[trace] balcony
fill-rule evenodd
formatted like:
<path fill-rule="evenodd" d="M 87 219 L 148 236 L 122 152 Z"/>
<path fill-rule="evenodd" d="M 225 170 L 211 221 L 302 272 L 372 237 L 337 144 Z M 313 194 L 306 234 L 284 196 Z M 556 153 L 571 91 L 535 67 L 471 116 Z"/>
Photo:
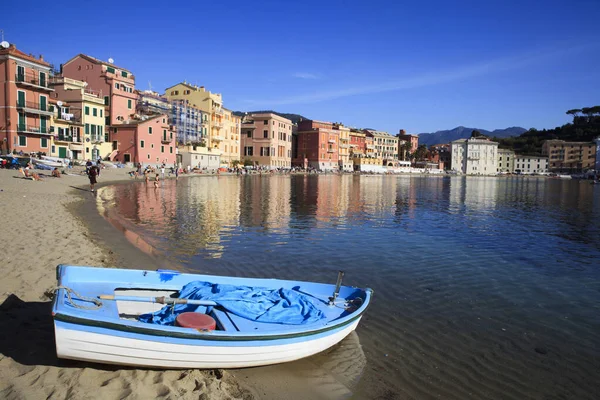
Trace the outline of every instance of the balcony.
<path fill-rule="evenodd" d="M 366 149 L 373 150 L 375 149 L 375 146 L 373 145 L 367 144 L 366 147 Z"/>
<path fill-rule="evenodd" d="M 211 140 L 214 141 L 221 142 L 225 140 L 223 137 L 219 136 L 215 136 L 211 137 Z"/>
<path fill-rule="evenodd" d="M 79 137 L 77 136 L 69 135 L 59 134 L 54 136 L 55 139 L 53 140 L 61 142 L 66 142 L 81 143 L 81 141 Z"/>
<path fill-rule="evenodd" d="M 91 142 L 94 143 L 103 143 L 105 142 L 105 138 L 104 135 L 91 135 Z"/>
<path fill-rule="evenodd" d="M 23 74 L 15 74 L 15 80 L 17 85 L 27 87 L 40 89 L 51 92 L 55 90 L 47 85 L 49 84 L 47 74 L 45 78 L 40 79 L 39 74 L 29 73 Z"/>
<path fill-rule="evenodd" d="M 161 143 L 166 144 L 167 144 L 171 143 L 173 139 L 169 137 L 163 136 L 161 139 Z"/>
<path fill-rule="evenodd" d="M 81 123 L 81 118 L 79 117 L 75 117 L 75 115 L 73 114 L 62 113 L 58 116 L 55 116 L 55 120 L 68 122 L 73 123 Z"/>
<path fill-rule="evenodd" d="M 17 109 L 22 110 L 28 113 L 38 114 L 41 115 L 52 116 L 53 112 L 48 110 L 48 106 L 43 106 L 39 103 L 32 102 L 26 101 L 17 101 L 16 106 Z"/>
<path fill-rule="evenodd" d="M 223 109 L 220 107 L 213 107 L 213 110 L 212 108 L 213 113 L 219 115 L 223 115 L 224 113 Z"/>
<path fill-rule="evenodd" d="M 328 143 L 336 143 L 336 140 L 334 139 L 330 139 L 329 138 Z"/>
<path fill-rule="evenodd" d="M 330 149 L 327 149 L 327 153 L 334 153 L 335 151 L 336 150 L 332 148 L 328 148 Z"/>
<path fill-rule="evenodd" d="M 46 127 L 34 126 L 29 125 L 19 124 L 17 128 L 18 132 L 21 133 L 31 133 L 35 134 L 48 135 L 50 134 L 50 130 Z"/>
<path fill-rule="evenodd" d="M 216 121 L 212 121 L 212 127 L 219 129 L 220 129 L 224 127 L 224 124 L 221 122 Z"/>
<path fill-rule="evenodd" d="M 349 148 L 349 145 L 347 144 L 341 144 L 340 143 L 339 148 L 345 149 Z"/>

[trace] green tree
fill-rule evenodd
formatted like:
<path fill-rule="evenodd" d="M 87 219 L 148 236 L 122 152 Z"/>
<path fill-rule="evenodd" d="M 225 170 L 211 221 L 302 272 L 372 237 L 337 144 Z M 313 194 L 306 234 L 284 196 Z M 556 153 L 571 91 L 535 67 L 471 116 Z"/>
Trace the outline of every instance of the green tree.
<path fill-rule="evenodd" d="M 419 145 L 415 152 L 414 157 L 417 161 L 421 161 L 425 159 L 427 154 L 427 146 L 425 145 Z"/>
<path fill-rule="evenodd" d="M 473 130 L 471 134 L 471 138 L 476 138 L 484 136 L 480 131 L 475 129 L 476 130 Z"/>

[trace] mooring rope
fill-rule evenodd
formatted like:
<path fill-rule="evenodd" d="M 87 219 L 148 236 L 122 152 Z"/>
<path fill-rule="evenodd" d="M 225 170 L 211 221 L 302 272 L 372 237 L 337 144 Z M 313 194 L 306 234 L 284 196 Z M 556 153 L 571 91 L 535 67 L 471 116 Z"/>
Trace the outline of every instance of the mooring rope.
<path fill-rule="evenodd" d="M 86 310 L 94 310 L 102 307 L 103 303 L 99 300 L 95 298 L 87 297 L 83 296 L 76 292 L 72 289 L 65 286 L 58 286 L 55 290 L 57 293 L 59 289 L 65 289 L 68 301 L 73 307 Z M 76 304 L 73 300 L 72 296 L 82 301 L 86 302 L 90 302 L 94 304 L 93 306 L 85 306 Z"/>

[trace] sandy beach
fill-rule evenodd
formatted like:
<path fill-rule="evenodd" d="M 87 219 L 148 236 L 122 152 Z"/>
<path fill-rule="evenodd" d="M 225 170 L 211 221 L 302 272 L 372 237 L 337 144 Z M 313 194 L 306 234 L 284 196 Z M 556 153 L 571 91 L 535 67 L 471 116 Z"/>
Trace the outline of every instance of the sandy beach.
<path fill-rule="evenodd" d="M 203 399 L 249 399 L 255 397 L 234 379 L 228 371 L 173 370 L 161 371 L 106 366 L 57 359 L 55 352 L 52 319 L 50 313 L 50 300 L 56 284 L 55 267 L 61 263 L 126 268 L 131 255 L 124 255 L 107 246 L 100 237 L 92 233 L 74 210 L 82 205 L 82 196 L 90 195 L 87 176 L 77 174 L 80 170 L 71 170 L 76 175 L 64 175 L 60 178 L 49 177 L 51 171 L 39 171 L 43 179 L 39 182 L 22 178 L 17 170 L 0 170 L 0 192 L 2 229 L 0 235 L 3 248 L 2 278 L 0 284 L 0 396 L 7 399 L 71 398 L 75 399 L 122 398 L 135 399 L 162 398 Z M 99 184 L 129 180 L 128 169 L 104 169 L 99 178 Z"/>

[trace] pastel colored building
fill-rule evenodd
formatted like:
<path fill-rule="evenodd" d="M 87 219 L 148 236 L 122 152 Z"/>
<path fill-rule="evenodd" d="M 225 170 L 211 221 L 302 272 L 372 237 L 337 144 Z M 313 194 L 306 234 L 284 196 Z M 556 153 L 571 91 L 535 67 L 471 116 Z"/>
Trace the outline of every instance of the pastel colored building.
<path fill-rule="evenodd" d="M 456 140 L 451 143 L 452 170 L 469 175 L 496 175 L 498 167 L 498 143 L 486 139 L 474 138 Z"/>
<path fill-rule="evenodd" d="M 516 155 L 514 159 L 514 172 L 522 174 L 533 174 L 548 173 L 548 158 L 539 156 Z"/>
<path fill-rule="evenodd" d="M 350 156 L 350 128 L 346 127 L 343 124 L 340 123 L 332 125 L 334 129 L 339 131 L 339 169 L 343 171 L 349 172 L 353 171 L 353 162 Z"/>
<path fill-rule="evenodd" d="M 50 101 L 50 108 L 53 113 L 51 121 L 51 130 L 52 134 L 51 149 L 49 153 L 50 156 L 63 158 L 65 159 L 70 158 L 76 160 L 83 160 L 85 155 L 83 144 L 84 139 L 83 134 L 83 125 L 81 115 L 81 110 L 76 108 L 73 104 L 51 98 Z"/>
<path fill-rule="evenodd" d="M 333 129 L 333 124 L 329 122 L 316 121 L 310 120 L 302 120 L 298 122 L 297 135 L 297 145 L 296 158 L 292 160 L 292 164 L 304 168 L 313 168 L 320 171 L 326 171 L 339 170 L 339 131 Z"/>
<path fill-rule="evenodd" d="M 84 81 L 58 76 L 51 80 L 51 85 L 54 89 L 53 97 L 58 108 L 58 102 L 62 102 L 60 116 L 56 116 L 54 124 L 66 119 L 80 123 L 82 128 L 81 137 L 81 145 L 77 143 L 69 143 L 67 153 L 74 150 L 77 154 L 70 154 L 74 158 L 81 155 L 81 159 L 112 159 L 116 155 L 117 143 L 109 142 L 109 136 L 105 126 L 106 118 L 104 101 L 99 92 L 90 89 Z M 64 154 L 65 150 L 60 149 L 66 144 L 57 142 L 60 133 L 57 126 L 54 133 L 54 137 L 57 153 Z M 80 136 L 66 135 L 68 140 Z"/>
<path fill-rule="evenodd" d="M 392 135 L 386 132 L 373 130 L 365 130 L 366 135 L 373 138 L 374 150 L 374 154 L 376 158 L 379 158 L 385 161 L 389 161 L 384 165 L 392 164 L 392 161 L 398 160 L 398 137 Z"/>
<path fill-rule="evenodd" d="M 354 171 L 360 172 L 373 173 L 384 173 L 388 170 L 383 166 L 383 160 L 379 158 L 357 155 L 352 158 L 353 163 L 353 167 Z"/>
<path fill-rule="evenodd" d="M 168 122 L 168 114 L 159 114 L 143 119 L 126 121 L 117 127 L 112 128 L 116 130 L 114 134 L 118 141 L 118 153 L 114 160 L 124 163 L 140 163 L 144 165 L 160 166 L 162 164 L 169 166 L 175 165 L 177 153 L 177 148 L 175 142 L 175 134 Z"/>
<path fill-rule="evenodd" d="M 366 135 L 360 130 L 354 129 L 350 129 L 349 136 L 349 147 L 351 156 L 358 155 L 362 155 L 366 154 L 366 138 L 365 140 Z"/>
<path fill-rule="evenodd" d="M 242 157 L 242 163 L 267 167 L 271 169 L 278 168 L 291 168 L 292 144 L 292 128 L 293 124 L 290 120 L 273 113 L 255 113 L 246 116 L 242 122 L 241 135 Z"/>
<path fill-rule="evenodd" d="M 596 172 L 600 172 L 600 137 L 599 137 L 593 140 L 596 145 L 595 156 L 595 170 Z"/>
<path fill-rule="evenodd" d="M 135 91 L 135 76 L 128 70 L 117 66 L 110 62 L 106 62 L 83 54 L 79 54 L 71 59 L 61 66 L 61 76 L 69 78 L 83 81 L 87 83 L 86 89 L 91 93 L 96 93 L 103 100 L 106 107 L 105 118 L 105 126 L 119 125 L 132 118 L 136 111 L 136 107 L 137 95 Z"/>
<path fill-rule="evenodd" d="M 402 128 L 397 136 L 399 140 L 402 140 L 407 142 L 410 143 L 410 152 L 413 153 L 418 149 L 419 143 L 418 135 L 408 134 Z"/>
<path fill-rule="evenodd" d="M 376 155 L 375 145 L 374 141 L 374 137 L 367 134 L 365 134 L 365 156 L 373 158 L 377 158 Z"/>
<path fill-rule="evenodd" d="M 48 154 L 51 149 L 51 134 L 50 129 L 52 113 L 49 107 L 49 100 L 53 90 L 49 83 L 51 72 L 51 65 L 45 61 L 41 55 L 37 58 L 30 54 L 29 55 L 17 49 L 14 44 L 10 44 L 8 48 L 0 48 L 0 79 L 4 80 L 3 90 L 0 90 L 0 151 L 4 154 L 11 152 L 44 152 Z"/>
<path fill-rule="evenodd" d="M 515 151 L 508 149 L 502 149 L 498 148 L 498 172 L 507 173 L 511 173 L 515 172 Z"/>
<path fill-rule="evenodd" d="M 549 165 L 548 166 L 549 171 L 554 172 L 582 172 L 595 167 L 596 157 L 596 145 L 592 142 L 568 142 L 561 140 L 546 140 L 542 146 L 542 155 L 547 156 Z"/>
<path fill-rule="evenodd" d="M 221 155 L 219 150 L 197 145 L 189 144 L 187 145 L 182 145 L 178 147 L 178 152 L 179 163 L 181 167 L 185 168 L 189 167 L 193 169 L 210 170 L 217 170 L 221 165 L 220 159 Z"/>
<path fill-rule="evenodd" d="M 233 115 L 231 111 L 224 108 L 221 94 L 211 92 L 207 90 L 202 86 L 193 85 L 183 82 L 170 87 L 165 90 L 165 97 L 170 100 L 185 100 L 187 105 L 197 108 L 207 114 L 208 127 L 207 147 L 221 151 L 221 164 L 227 166 L 231 166 L 240 161 L 240 137 L 241 119 Z"/>

